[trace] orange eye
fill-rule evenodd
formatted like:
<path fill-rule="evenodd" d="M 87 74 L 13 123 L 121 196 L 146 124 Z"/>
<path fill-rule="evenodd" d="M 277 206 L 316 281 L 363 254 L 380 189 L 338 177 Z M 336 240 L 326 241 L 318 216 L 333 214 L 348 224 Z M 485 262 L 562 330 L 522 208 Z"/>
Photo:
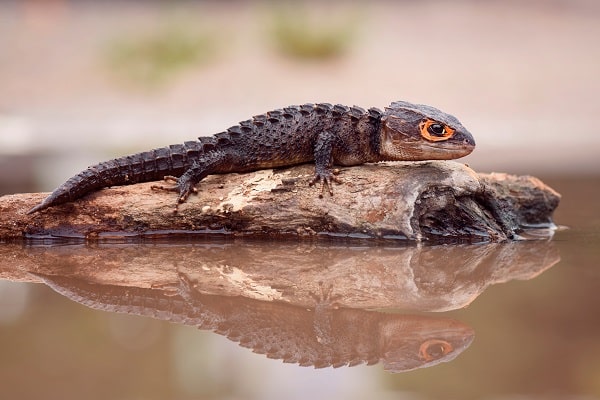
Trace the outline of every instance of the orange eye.
<path fill-rule="evenodd" d="M 448 140 L 454 134 L 455 130 L 445 125 L 433 120 L 427 119 L 419 124 L 420 134 L 426 139 L 432 141 L 441 141 Z"/>

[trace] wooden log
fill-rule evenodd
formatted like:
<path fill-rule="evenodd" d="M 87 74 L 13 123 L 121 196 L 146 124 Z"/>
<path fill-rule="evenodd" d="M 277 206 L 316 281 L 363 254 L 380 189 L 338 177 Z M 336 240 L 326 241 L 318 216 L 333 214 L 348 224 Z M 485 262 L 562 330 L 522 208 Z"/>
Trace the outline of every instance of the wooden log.
<path fill-rule="evenodd" d="M 479 174 L 463 164 L 451 161 L 429 161 L 423 162 L 390 163 L 344 168 L 339 176 L 345 183 L 334 186 L 334 195 L 318 196 L 320 189 L 308 185 L 314 170 L 314 166 L 304 165 L 286 169 L 264 170 L 250 173 L 209 176 L 199 184 L 199 193 L 180 206 L 177 214 L 173 213 L 175 202 L 175 194 L 151 189 L 152 183 L 107 188 L 90 194 L 79 200 L 29 215 L 25 212 L 44 199 L 47 193 L 21 194 L 0 197 L 0 240 L 22 239 L 71 238 L 86 240 L 143 239 L 177 235 L 311 239 L 320 238 L 349 238 L 361 240 L 405 240 L 500 241 L 516 238 L 530 228 L 543 229 L 550 236 L 553 228 L 552 213 L 559 203 L 560 195 L 537 179 L 500 174 Z"/>

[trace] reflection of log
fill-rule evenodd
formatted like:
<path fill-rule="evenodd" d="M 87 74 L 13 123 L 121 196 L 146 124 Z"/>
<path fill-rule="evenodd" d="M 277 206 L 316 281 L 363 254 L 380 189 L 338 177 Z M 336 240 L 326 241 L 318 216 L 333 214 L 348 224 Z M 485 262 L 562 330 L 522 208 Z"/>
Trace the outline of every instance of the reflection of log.
<path fill-rule="evenodd" d="M 181 274 L 179 283 L 159 288 L 145 288 L 99 284 L 68 276 L 54 276 L 38 275 L 47 285 L 70 299 L 96 309 L 147 316 L 213 331 L 268 357 L 305 366 L 323 367 L 383 363 L 384 369 L 391 372 L 401 372 L 435 365 L 453 359 L 471 344 L 474 334 L 472 329 L 460 322 L 446 318 L 412 315 L 390 314 L 353 309 L 336 308 L 327 298 L 315 296 L 318 300 L 317 306 L 311 309 L 286 303 L 260 301 L 237 296 L 223 296 L 202 294 L 186 276 Z"/>
<path fill-rule="evenodd" d="M 193 196 L 180 207 L 178 215 L 172 215 L 175 197 L 172 193 L 157 192 L 150 189 L 151 183 L 119 187 L 102 190 L 75 202 L 56 207 L 33 215 L 25 215 L 26 211 L 43 199 L 45 194 L 12 195 L 0 198 L 0 238 L 41 237 L 56 236 L 95 239 L 138 236 L 148 237 L 176 232 L 215 235 L 310 238 L 323 236 L 395 239 L 464 239 L 482 241 L 502 241 L 528 227 L 547 228 L 552 226 L 552 213 L 558 204 L 559 195 L 535 178 L 509 176 L 501 174 L 479 175 L 460 163 L 449 161 L 368 165 L 342 169 L 340 176 L 345 183 L 334 188 L 335 195 L 318 198 L 318 189 L 307 186 L 314 167 L 305 165 L 283 170 L 265 170 L 252 173 L 210 176 L 199 184 L 199 196 Z"/>
<path fill-rule="evenodd" d="M 531 279 L 560 260 L 552 241 L 531 241 L 472 245 L 403 247 L 396 248 L 274 243 L 153 244 L 139 245 L 78 245 L 47 247 L 26 247 L 15 244 L 0 246 L 0 278 L 15 280 L 40 281 L 28 272 L 76 277 L 101 284 L 146 288 L 169 286 L 177 283 L 179 274 L 183 273 L 199 284 L 198 290 L 205 294 L 246 297 L 259 300 L 282 301 L 305 307 L 315 307 L 314 293 L 318 293 L 321 285 L 332 286 L 338 304 L 343 307 L 364 308 L 390 308 L 425 311 L 440 311 L 465 307 L 490 285 L 514 279 Z"/>

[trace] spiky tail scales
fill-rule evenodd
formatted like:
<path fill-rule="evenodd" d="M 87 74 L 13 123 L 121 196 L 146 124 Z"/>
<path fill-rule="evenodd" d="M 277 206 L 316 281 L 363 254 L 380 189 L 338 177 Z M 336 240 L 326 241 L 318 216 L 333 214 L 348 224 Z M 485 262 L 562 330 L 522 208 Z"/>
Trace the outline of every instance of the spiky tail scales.
<path fill-rule="evenodd" d="M 118 158 L 91 166 L 69 179 L 48 196 L 43 202 L 29 210 L 26 214 L 31 214 L 50 207 L 76 200 L 89 193 L 105 187 L 145 182 L 163 179 L 165 175 L 181 175 L 193 165 L 194 161 L 200 157 L 211 144 L 204 141 L 189 141 L 182 144 L 169 146 Z"/>

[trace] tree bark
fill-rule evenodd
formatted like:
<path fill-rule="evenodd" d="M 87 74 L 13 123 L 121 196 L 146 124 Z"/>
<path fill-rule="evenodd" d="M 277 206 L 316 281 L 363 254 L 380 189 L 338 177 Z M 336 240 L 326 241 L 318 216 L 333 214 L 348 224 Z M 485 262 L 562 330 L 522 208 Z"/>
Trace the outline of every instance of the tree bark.
<path fill-rule="evenodd" d="M 451 161 L 429 161 L 423 162 L 389 163 L 344 168 L 338 176 L 345 182 L 334 187 L 334 196 L 326 192 L 319 198 L 320 188 L 308 186 L 315 168 L 309 165 L 241 174 L 214 175 L 206 178 L 199 185 L 198 195 L 192 196 L 174 213 L 176 197 L 173 193 L 153 190 L 150 183 L 108 188 L 90 194 L 79 200 L 29 215 L 26 211 L 44 199 L 46 193 L 8 195 L 0 198 L 0 240 L 23 239 L 72 238 L 91 241 L 157 238 L 181 235 L 230 237 L 293 238 L 306 240 L 340 238 L 371 241 L 426 240 L 441 241 L 501 241 L 518 238 L 533 228 L 550 236 L 553 228 L 552 213 L 559 203 L 560 195 L 537 179 L 503 174 L 479 174 L 462 164 Z"/>

